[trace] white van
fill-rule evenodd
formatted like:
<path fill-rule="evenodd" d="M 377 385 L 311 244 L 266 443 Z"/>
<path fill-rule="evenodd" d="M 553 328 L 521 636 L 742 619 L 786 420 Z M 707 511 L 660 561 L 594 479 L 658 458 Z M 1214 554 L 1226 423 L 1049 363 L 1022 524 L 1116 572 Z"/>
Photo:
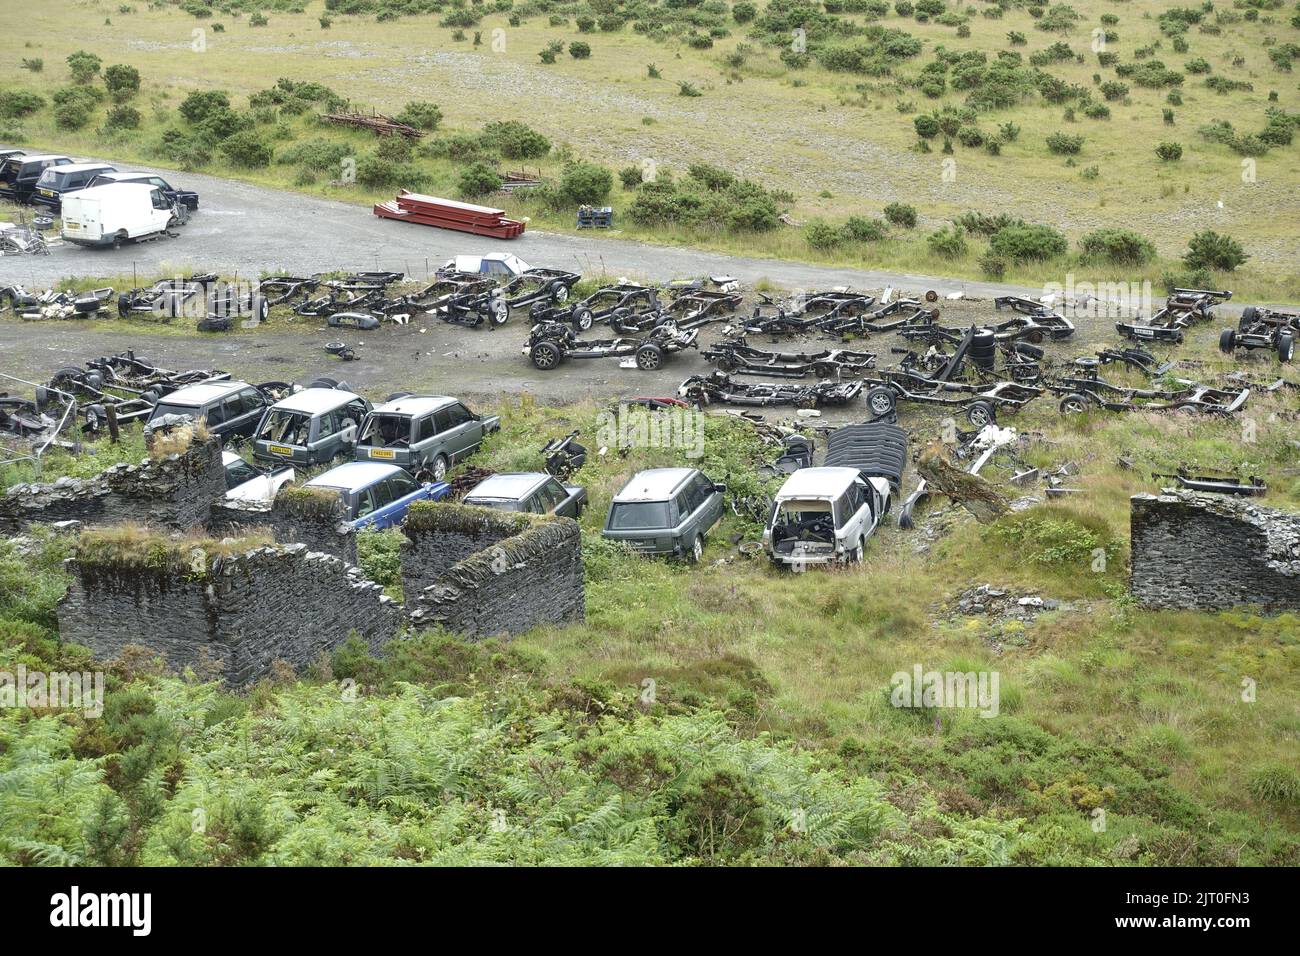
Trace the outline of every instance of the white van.
<path fill-rule="evenodd" d="M 173 204 L 167 200 L 162 190 L 147 183 L 117 183 L 83 189 L 63 198 L 61 235 L 65 240 L 82 245 L 120 247 L 123 242 L 150 237 L 164 232 L 177 216 Z"/>

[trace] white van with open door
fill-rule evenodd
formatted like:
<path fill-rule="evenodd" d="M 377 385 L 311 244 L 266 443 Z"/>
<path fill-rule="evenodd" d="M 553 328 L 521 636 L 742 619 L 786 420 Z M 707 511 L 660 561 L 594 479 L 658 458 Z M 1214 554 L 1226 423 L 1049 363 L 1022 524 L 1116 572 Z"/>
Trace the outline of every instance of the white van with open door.
<path fill-rule="evenodd" d="M 183 221 L 183 216 L 166 197 L 161 189 L 146 183 L 115 183 L 80 190 L 64 197 L 62 209 L 62 236 L 65 240 L 82 245 L 119 247 L 126 241 L 144 239 L 164 233 L 174 221 Z"/>

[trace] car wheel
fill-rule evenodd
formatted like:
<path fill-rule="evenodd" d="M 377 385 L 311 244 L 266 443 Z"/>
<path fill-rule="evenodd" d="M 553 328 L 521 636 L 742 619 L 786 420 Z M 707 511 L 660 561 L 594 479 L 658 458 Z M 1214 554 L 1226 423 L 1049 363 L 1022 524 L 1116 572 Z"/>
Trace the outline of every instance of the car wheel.
<path fill-rule="evenodd" d="M 869 409 L 875 417 L 880 418 L 887 416 L 896 410 L 896 397 L 892 390 L 885 386 L 876 386 L 869 390 L 866 399 Z"/>
<path fill-rule="evenodd" d="M 574 322 L 579 331 L 586 331 L 590 329 L 593 323 L 593 316 L 590 309 L 583 307 L 578 307 L 574 313 Z"/>
<path fill-rule="evenodd" d="M 1236 342 L 1236 332 L 1231 328 L 1222 330 L 1219 340 L 1219 350 L 1225 353 L 1231 353 L 1235 350 Z"/>
<path fill-rule="evenodd" d="M 551 298 L 555 304 L 561 304 L 567 301 L 569 297 L 569 289 L 561 283 L 556 283 L 551 290 Z"/>
<path fill-rule="evenodd" d="M 636 354 L 636 365 L 643 371 L 656 371 L 662 366 L 664 353 L 659 346 L 652 344 L 647 344 L 640 347 Z"/>
<path fill-rule="evenodd" d="M 432 480 L 436 482 L 440 482 L 444 479 L 447 469 L 447 461 L 444 455 L 439 454 L 434 460 L 430 469 Z"/>
<path fill-rule="evenodd" d="M 1086 396 L 1077 393 L 1073 393 L 1064 397 L 1060 402 L 1058 407 L 1061 413 L 1067 415 L 1081 414 L 1087 411 L 1089 402 Z"/>
<path fill-rule="evenodd" d="M 1277 352 L 1279 361 L 1284 363 L 1290 362 L 1294 354 L 1295 344 L 1295 336 L 1291 333 L 1281 333 L 1278 338 L 1277 343 Z"/>
<path fill-rule="evenodd" d="M 265 322 L 269 316 L 270 306 L 268 301 L 265 297 L 258 294 L 254 294 L 251 299 L 250 306 L 250 314 L 256 317 L 258 322 Z"/>
<path fill-rule="evenodd" d="M 125 292 L 118 295 L 117 305 L 119 317 L 124 318 L 128 317 L 130 313 L 130 298 Z"/>
<path fill-rule="evenodd" d="M 702 560 L 704 545 L 704 540 L 703 535 L 697 535 L 694 540 L 691 551 L 689 553 L 687 559 L 691 564 L 698 564 Z"/>
<path fill-rule="evenodd" d="M 547 371 L 552 370 L 558 366 L 562 356 L 560 349 L 556 344 L 548 340 L 544 340 L 533 347 L 530 353 L 531 361 L 537 369 Z"/>
<path fill-rule="evenodd" d="M 502 299 L 494 299 L 489 302 L 489 317 L 492 324 L 496 326 L 502 326 L 509 320 L 509 305 Z"/>
<path fill-rule="evenodd" d="M 1258 316 L 1257 307 L 1251 306 L 1244 308 L 1239 320 L 1239 329 L 1244 332 L 1248 330 L 1257 320 Z"/>
<path fill-rule="evenodd" d="M 856 564 L 860 564 L 864 562 L 865 544 L 865 539 L 860 537 L 856 546 L 850 556 L 851 563 Z"/>
<path fill-rule="evenodd" d="M 996 422 L 996 414 L 993 406 L 986 402 L 978 401 L 970 405 L 966 411 L 966 416 L 969 423 L 977 428 L 981 428 Z"/>

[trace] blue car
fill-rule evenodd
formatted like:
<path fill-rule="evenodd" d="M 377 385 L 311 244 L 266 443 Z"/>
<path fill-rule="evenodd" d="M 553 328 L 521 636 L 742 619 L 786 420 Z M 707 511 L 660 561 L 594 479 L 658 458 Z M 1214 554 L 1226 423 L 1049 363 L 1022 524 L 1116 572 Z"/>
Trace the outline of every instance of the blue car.
<path fill-rule="evenodd" d="M 365 462 L 351 462 L 331 469 L 307 482 L 306 487 L 324 488 L 339 492 L 344 504 L 346 518 L 355 529 L 379 530 L 395 526 L 403 520 L 411 503 L 422 500 L 441 500 L 451 491 L 447 482 L 418 483 L 400 466 Z"/>

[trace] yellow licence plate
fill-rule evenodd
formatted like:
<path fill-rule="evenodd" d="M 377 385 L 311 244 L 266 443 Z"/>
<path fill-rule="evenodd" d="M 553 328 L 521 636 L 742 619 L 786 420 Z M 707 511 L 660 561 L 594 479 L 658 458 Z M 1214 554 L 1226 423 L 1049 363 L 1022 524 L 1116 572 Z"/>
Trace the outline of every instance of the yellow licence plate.
<path fill-rule="evenodd" d="M 291 456 L 293 452 L 292 448 L 288 446 L 278 445 L 273 444 L 268 446 L 269 451 L 274 454 L 284 456 Z"/>
<path fill-rule="evenodd" d="M 44 189 L 40 189 L 40 193 L 45 196 L 53 196 L 54 194 L 52 190 Z"/>
<path fill-rule="evenodd" d="M 386 459 L 391 460 L 395 458 L 395 452 L 390 449 L 381 449 L 375 448 L 370 450 L 370 457 L 377 459 Z"/>
<path fill-rule="evenodd" d="M 72 222 L 65 222 L 65 228 L 69 230 L 74 230 L 80 228 L 79 224 Z"/>

